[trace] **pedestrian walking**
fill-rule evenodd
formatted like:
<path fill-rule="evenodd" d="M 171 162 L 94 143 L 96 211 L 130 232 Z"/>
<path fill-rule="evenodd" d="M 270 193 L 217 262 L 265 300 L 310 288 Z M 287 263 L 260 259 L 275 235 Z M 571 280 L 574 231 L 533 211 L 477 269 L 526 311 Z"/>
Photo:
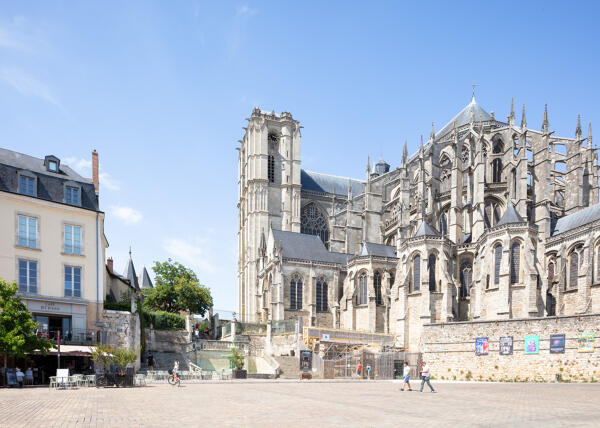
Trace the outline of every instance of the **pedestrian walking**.
<path fill-rule="evenodd" d="M 359 362 L 357 366 L 357 372 L 356 372 L 359 377 L 361 376 L 362 366 L 363 365 Z"/>
<path fill-rule="evenodd" d="M 422 362 L 420 374 L 421 374 L 421 383 L 420 392 L 423 392 L 423 389 L 426 382 L 427 384 L 431 390 L 432 394 L 436 392 L 432 386 L 430 382 L 430 369 L 427 363 L 426 362 Z"/>
<path fill-rule="evenodd" d="M 21 369 L 17 367 L 16 370 L 16 377 L 19 387 L 21 388 L 23 387 L 25 374 L 21 371 Z"/>
<path fill-rule="evenodd" d="M 150 353 L 149 351 L 147 359 L 148 369 L 153 371 L 154 369 L 154 358 L 151 351 Z"/>
<path fill-rule="evenodd" d="M 413 390 L 412 389 L 410 383 L 410 367 L 407 361 L 404 363 L 403 376 L 404 378 L 402 388 L 401 386 L 401 391 L 404 391 L 404 388 L 407 384 L 409 392 Z"/>

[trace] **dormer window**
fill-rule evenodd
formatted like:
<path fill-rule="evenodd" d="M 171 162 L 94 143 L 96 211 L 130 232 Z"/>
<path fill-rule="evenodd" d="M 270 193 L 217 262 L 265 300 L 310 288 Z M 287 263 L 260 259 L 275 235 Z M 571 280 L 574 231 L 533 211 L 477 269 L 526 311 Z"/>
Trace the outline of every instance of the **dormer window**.
<path fill-rule="evenodd" d="M 71 205 L 75 205 L 80 206 L 81 204 L 81 187 L 74 183 L 70 182 L 64 185 L 64 202 Z"/>
<path fill-rule="evenodd" d="M 19 171 L 18 176 L 18 188 L 19 186 L 18 192 L 21 194 L 34 197 L 37 196 L 37 177 L 33 174 L 28 171 Z"/>
<path fill-rule="evenodd" d="M 44 160 L 44 164 L 48 172 L 59 173 L 60 160 L 55 156 L 51 155 L 47 155 Z"/>

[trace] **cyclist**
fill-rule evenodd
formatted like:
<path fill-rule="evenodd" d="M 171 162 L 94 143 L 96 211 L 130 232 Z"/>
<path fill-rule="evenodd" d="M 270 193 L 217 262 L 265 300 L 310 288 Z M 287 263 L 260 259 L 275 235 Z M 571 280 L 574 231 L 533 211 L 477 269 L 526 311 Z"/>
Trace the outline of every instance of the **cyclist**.
<path fill-rule="evenodd" d="M 173 371 L 172 369 L 173 375 L 174 383 L 178 383 L 179 381 L 178 373 L 179 369 L 179 361 L 176 359 L 174 362 Z"/>

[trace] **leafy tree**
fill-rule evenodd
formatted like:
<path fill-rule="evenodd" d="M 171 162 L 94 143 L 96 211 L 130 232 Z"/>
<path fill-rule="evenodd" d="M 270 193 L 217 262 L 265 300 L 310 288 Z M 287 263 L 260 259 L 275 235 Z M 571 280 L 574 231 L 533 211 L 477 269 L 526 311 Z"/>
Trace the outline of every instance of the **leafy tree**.
<path fill-rule="evenodd" d="M 0 279 L 0 354 L 4 355 L 4 365 L 6 374 L 7 361 L 8 357 L 22 358 L 27 354 L 31 353 L 37 350 L 44 354 L 54 345 L 49 339 L 38 338 L 35 332 L 38 326 L 32 315 L 27 309 L 26 304 L 22 302 L 20 297 L 16 295 L 18 287 L 14 281 L 12 284 Z"/>
<path fill-rule="evenodd" d="M 177 262 L 173 262 L 170 258 L 165 262 L 155 262 L 153 269 L 155 273 L 155 288 L 145 290 L 146 297 L 144 303 L 149 308 L 173 313 L 177 313 L 181 311 L 188 311 L 195 314 L 204 315 L 213 303 L 209 288 L 200 284 L 196 274 L 190 269 Z"/>

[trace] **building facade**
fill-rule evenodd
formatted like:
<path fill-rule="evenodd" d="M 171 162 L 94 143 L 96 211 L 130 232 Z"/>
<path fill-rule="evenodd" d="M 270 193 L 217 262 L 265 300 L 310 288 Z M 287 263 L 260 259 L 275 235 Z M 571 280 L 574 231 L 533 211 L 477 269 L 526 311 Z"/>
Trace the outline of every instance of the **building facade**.
<path fill-rule="evenodd" d="M 518 125 L 513 104 L 505 122 L 481 108 L 474 99 L 437 132 L 432 128 L 428 141 L 422 141 L 418 152 L 409 157 L 405 143 L 402 164 L 393 170 L 383 159 L 373 165 L 368 161 L 364 180 L 339 177 L 301 169 L 299 122 L 286 112 L 280 114 L 254 109 L 239 148 L 239 290 L 241 319 L 248 322 L 302 318 L 311 325 L 395 334 L 406 349 L 418 349 L 423 325 L 430 323 L 475 320 L 516 319 L 600 312 L 600 207 L 598 203 L 598 165 L 590 128 L 584 138 L 579 117 L 574 138 L 557 137 L 550 129 L 547 108 L 539 131 L 528 127 L 524 108 Z"/>
<path fill-rule="evenodd" d="M 18 284 L 20 295 L 40 325 L 40 329 L 51 337 L 55 337 L 59 331 L 63 337 L 79 335 L 88 337 L 101 330 L 104 295 L 104 259 L 107 243 L 104 233 L 104 214 L 99 207 L 98 154 L 94 151 L 92 155 L 93 179 L 83 178 L 56 157 L 51 155 L 41 159 L 0 148 L 0 248 L 0 278 Z"/>

